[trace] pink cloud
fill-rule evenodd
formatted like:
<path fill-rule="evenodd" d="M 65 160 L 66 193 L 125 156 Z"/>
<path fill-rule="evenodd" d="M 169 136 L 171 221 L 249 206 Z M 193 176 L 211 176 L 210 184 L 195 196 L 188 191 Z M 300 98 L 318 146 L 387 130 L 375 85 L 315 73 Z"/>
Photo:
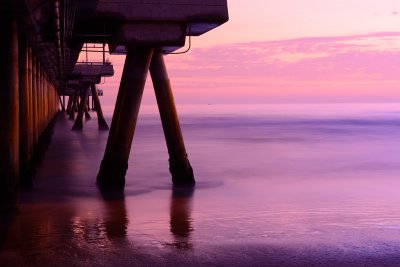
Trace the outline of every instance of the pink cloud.
<path fill-rule="evenodd" d="M 353 36 L 317 37 L 275 41 L 242 43 L 223 45 L 205 48 L 193 48 L 189 53 L 182 55 L 167 55 L 166 60 L 171 80 L 177 100 L 181 103 L 236 102 L 254 102 L 295 100 L 304 101 L 380 101 L 400 99 L 400 32 L 385 32 Z M 115 75 L 110 84 L 106 83 L 104 87 L 114 91 L 118 88 L 120 73 Z M 122 70 L 122 59 L 118 58 L 118 71 Z M 147 91 L 151 90 L 149 81 Z"/>
<path fill-rule="evenodd" d="M 320 80 L 355 79 L 398 79 L 400 70 L 400 33 L 381 33 L 375 34 L 355 36 L 306 38 L 280 41 L 245 43 L 220 46 L 216 47 L 196 49 L 186 56 L 180 57 L 171 55 L 167 57 L 171 73 L 176 77 L 197 76 L 205 76 L 210 77 L 219 76 L 224 77 L 228 76 L 239 77 L 269 77 L 277 79 L 306 80 L 316 81 Z M 393 46 L 393 42 L 397 43 L 398 47 Z"/>

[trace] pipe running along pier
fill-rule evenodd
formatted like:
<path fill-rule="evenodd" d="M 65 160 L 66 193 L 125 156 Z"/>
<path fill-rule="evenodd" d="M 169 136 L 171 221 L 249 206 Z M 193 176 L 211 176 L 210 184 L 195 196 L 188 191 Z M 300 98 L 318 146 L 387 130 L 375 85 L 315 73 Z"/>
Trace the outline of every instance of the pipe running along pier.
<path fill-rule="evenodd" d="M 72 130 L 83 131 L 83 116 L 90 116 L 87 112 L 89 95 L 91 95 L 98 118 L 99 130 L 109 130 L 107 145 L 97 178 L 97 182 L 101 190 L 123 190 L 130 151 L 145 83 L 149 70 L 153 83 L 169 155 L 170 170 L 174 186 L 193 186 L 195 182 L 192 168 L 187 155 L 178 119 L 171 87 L 163 56 L 185 46 L 187 36 L 197 36 L 214 29 L 228 20 L 227 0 L 18 0 L 3 0 L 0 4 L 1 37 L 0 59 L 4 67 L 0 74 L 0 212 L 6 212 L 16 210 L 18 206 L 18 192 L 21 183 L 28 182 L 34 168 L 35 159 L 46 142 L 46 136 L 50 134 L 54 117 L 63 109 L 74 122 Z M 108 45 L 110 53 L 126 53 L 126 58 L 110 130 L 103 116 L 96 85 L 103 77 L 112 76 L 114 72 L 112 64 L 105 61 L 105 46 Z M 78 62 L 79 55 L 88 43 L 102 46 L 103 62 Z"/>

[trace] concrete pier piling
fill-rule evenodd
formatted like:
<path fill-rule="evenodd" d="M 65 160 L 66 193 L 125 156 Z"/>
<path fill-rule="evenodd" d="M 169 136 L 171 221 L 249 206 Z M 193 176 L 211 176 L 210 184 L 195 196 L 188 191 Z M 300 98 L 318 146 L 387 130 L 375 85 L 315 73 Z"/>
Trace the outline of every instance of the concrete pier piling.
<path fill-rule="evenodd" d="M 79 104 L 77 117 L 72 128 L 72 130 L 82 130 L 83 128 L 83 117 L 85 114 L 89 90 L 89 89 L 88 85 L 86 85 L 81 89 L 80 98 L 81 100 Z"/>
<path fill-rule="evenodd" d="M 128 166 L 128 161 L 137 120 L 141 101 L 151 59 L 153 52 L 153 48 L 141 48 L 130 45 L 127 49 L 127 54 L 118 94 L 117 101 L 108 138 L 106 149 L 97 178 L 97 182 L 102 190 L 123 190 L 125 183 L 125 177 Z"/>
<path fill-rule="evenodd" d="M 0 211 L 3 212 L 14 210 L 17 208 L 17 202 L 19 179 L 19 85 L 18 54 L 18 45 L 17 22 L 7 4 L 1 3 L 0 8 L 1 12 L 6 12 L 10 16 L 2 16 L 0 19 L 1 25 L 0 30 L 2 38 L 0 53 L 0 58 L 5 67 L 0 73 L 0 165 Z"/>
<path fill-rule="evenodd" d="M 171 87 L 162 53 L 161 51 L 155 51 L 152 58 L 150 66 L 150 72 L 154 88 L 158 106 L 169 155 L 169 167 L 172 177 L 173 184 L 176 186 L 195 185 L 193 170 L 188 159 L 179 122 L 174 100 Z"/>
<path fill-rule="evenodd" d="M 30 150 L 30 116 L 30 92 L 29 60 L 29 50 L 26 38 L 20 38 L 19 47 L 19 110 L 20 108 L 19 117 L 19 149 L 20 171 L 21 180 L 24 180 L 25 177 L 29 176 L 31 155 Z"/>
<path fill-rule="evenodd" d="M 37 124 L 38 130 L 38 134 L 39 138 L 40 136 L 43 131 L 43 84 L 42 71 L 41 64 L 38 60 L 36 65 L 37 69 L 36 71 L 37 79 L 37 92 L 38 98 L 37 105 L 38 119 Z"/>
<path fill-rule="evenodd" d="M 85 110 L 85 120 L 91 120 L 91 117 L 89 113 L 89 109 L 86 105 Z M 87 98 L 86 102 L 89 101 Z"/>
<path fill-rule="evenodd" d="M 74 120 L 75 118 L 75 113 L 78 102 L 79 95 L 79 91 L 76 91 L 73 95 L 69 96 L 72 97 L 72 104 L 71 109 L 69 115 L 69 120 Z"/>
<path fill-rule="evenodd" d="M 97 114 L 98 120 L 98 126 L 99 130 L 109 130 L 109 128 L 104 118 L 104 117 L 101 106 L 100 101 L 98 96 L 98 92 L 95 84 L 91 84 L 92 99 L 94 104 L 94 107 L 96 107 L 91 109 L 94 110 L 95 110 Z"/>
<path fill-rule="evenodd" d="M 28 66 L 27 64 L 28 72 L 28 110 L 27 114 L 28 120 L 28 129 L 29 135 L 28 133 L 29 143 L 29 158 L 32 159 L 33 153 L 33 146 L 34 142 L 33 133 L 33 126 L 34 128 L 33 121 L 33 93 L 34 95 L 33 88 L 33 84 L 32 63 L 32 56 L 33 58 L 32 52 L 32 48 L 31 48 L 28 43 Z"/>
<path fill-rule="evenodd" d="M 67 114 L 69 115 L 71 111 L 73 99 L 74 97 L 73 95 L 69 95 L 68 97 L 68 101 L 66 110 L 66 114 Z"/>
<path fill-rule="evenodd" d="M 163 57 L 162 52 L 151 49 L 139 48 L 131 47 L 128 51 L 118 95 L 116 107 L 114 113 L 110 132 L 105 153 L 97 179 L 98 183 L 102 189 L 124 189 L 125 177 L 133 137 L 137 120 L 146 77 L 147 77 L 147 69 L 143 69 L 146 65 L 150 70 L 163 127 L 165 137 L 168 149 L 170 169 L 174 186 L 193 186 L 195 182 L 192 168 L 188 159 L 178 118 L 171 87 Z M 96 107 L 101 106 L 96 103 Z"/>
<path fill-rule="evenodd" d="M 33 149 L 35 150 L 36 147 L 38 143 L 39 134 L 38 131 L 38 105 L 37 100 L 38 102 L 38 96 L 37 91 L 38 93 L 37 86 L 37 66 L 36 68 L 37 62 L 36 58 L 33 54 L 32 61 L 32 113 L 33 133 Z"/>

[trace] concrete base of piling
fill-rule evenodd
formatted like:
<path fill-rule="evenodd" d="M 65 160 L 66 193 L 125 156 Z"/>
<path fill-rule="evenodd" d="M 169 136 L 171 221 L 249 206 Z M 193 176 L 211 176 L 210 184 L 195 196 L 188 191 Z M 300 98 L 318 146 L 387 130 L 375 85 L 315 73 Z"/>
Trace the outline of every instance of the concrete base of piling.
<path fill-rule="evenodd" d="M 125 178 L 126 172 L 128 168 L 128 163 L 114 162 L 110 161 L 102 160 L 99 173 L 97 177 L 97 184 L 102 191 L 123 191 L 125 186 Z"/>
<path fill-rule="evenodd" d="M 80 120 L 75 120 L 74 124 L 72 128 L 73 131 L 79 131 L 83 129 L 83 122 Z"/>
<path fill-rule="evenodd" d="M 88 111 L 85 111 L 85 120 L 91 120 L 91 117 Z"/>
<path fill-rule="evenodd" d="M 98 122 L 98 129 L 102 131 L 106 131 L 109 130 L 109 127 L 106 121 L 104 120 L 106 119 L 99 119 Z"/>
<path fill-rule="evenodd" d="M 170 159 L 169 160 L 169 166 L 170 164 L 169 170 L 172 176 L 172 181 L 174 186 L 177 187 L 181 187 L 194 186 L 196 182 L 195 182 L 193 170 L 190 164 L 189 160 L 183 161 L 174 161 Z"/>

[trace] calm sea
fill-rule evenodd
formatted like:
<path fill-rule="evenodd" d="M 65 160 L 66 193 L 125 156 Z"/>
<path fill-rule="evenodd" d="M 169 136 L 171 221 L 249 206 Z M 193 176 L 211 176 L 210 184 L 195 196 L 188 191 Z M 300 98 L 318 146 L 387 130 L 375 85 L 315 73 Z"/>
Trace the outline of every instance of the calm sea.
<path fill-rule="evenodd" d="M 65 118 L 58 119 L 50 147 L 38 171 L 32 188 L 21 191 L 21 212 L 10 220 L 2 223 L 1 235 L 0 266 L 303 266 L 400 266 L 400 104 L 273 104 L 248 106 L 228 105 L 184 106 L 178 107 L 188 155 L 194 170 L 198 186 L 193 190 L 172 190 L 168 167 L 168 157 L 160 120 L 153 107 L 144 106 L 138 121 L 127 172 L 125 194 L 118 199 L 109 199 L 101 195 L 96 186 L 95 181 L 106 143 L 108 132 L 98 132 L 95 112 L 85 124 L 82 132 L 70 132 L 73 123 Z M 106 120 L 111 122 L 111 113 Z"/>

